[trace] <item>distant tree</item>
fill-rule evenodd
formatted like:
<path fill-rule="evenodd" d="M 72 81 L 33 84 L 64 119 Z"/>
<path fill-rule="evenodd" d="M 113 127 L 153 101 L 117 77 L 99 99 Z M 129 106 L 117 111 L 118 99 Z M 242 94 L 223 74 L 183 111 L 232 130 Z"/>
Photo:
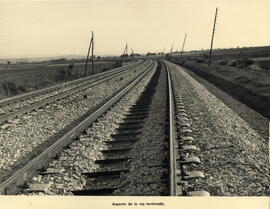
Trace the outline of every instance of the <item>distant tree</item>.
<path fill-rule="evenodd" d="M 98 56 L 97 59 L 100 59 L 102 57 Z"/>
<path fill-rule="evenodd" d="M 7 63 L 9 66 L 11 62 L 9 61 Z"/>
<path fill-rule="evenodd" d="M 120 57 L 122 58 L 127 57 L 128 57 L 128 54 L 122 54 Z"/>
<path fill-rule="evenodd" d="M 74 64 L 72 63 L 70 65 L 69 63 L 69 68 L 71 71 L 74 67 Z"/>
<path fill-rule="evenodd" d="M 117 60 L 114 65 L 114 68 L 120 67 L 124 66 L 123 65 L 121 60 Z"/>
<path fill-rule="evenodd" d="M 50 60 L 50 62 L 57 63 L 65 62 L 68 61 L 64 58 L 59 58 L 61 59 L 54 59 Z"/>
<path fill-rule="evenodd" d="M 148 56 L 156 55 L 156 53 L 153 53 L 149 52 L 145 55 Z"/>

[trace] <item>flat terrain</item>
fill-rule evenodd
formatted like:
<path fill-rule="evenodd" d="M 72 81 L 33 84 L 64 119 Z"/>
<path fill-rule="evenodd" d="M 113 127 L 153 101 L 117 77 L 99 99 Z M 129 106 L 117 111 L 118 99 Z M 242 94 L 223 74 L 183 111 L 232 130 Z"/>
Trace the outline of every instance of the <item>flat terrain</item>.
<path fill-rule="evenodd" d="M 249 107 L 253 109 L 267 118 L 270 118 L 269 103 L 270 105 L 270 62 L 268 54 L 270 48 L 266 48 L 268 51 L 257 53 L 242 53 L 241 57 L 232 53 L 223 54 L 223 56 L 214 54 L 211 66 L 208 66 L 208 56 L 175 56 L 168 58 L 172 61 L 185 67 L 190 71 L 218 87 Z"/>
<path fill-rule="evenodd" d="M 0 99 L 20 94 L 47 87 L 67 81 L 68 81 L 83 77 L 84 73 L 85 63 L 74 63 L 72 68 L 68 65 L 72 64 L 71 62 L 57 63 L 49 62 L 44 63 L 35 63 L 13 64 L 4 64 L 0 65 Z M 96 73 L 97 73 L 109 70 L 115 67 L 115 62 L 95 62 L 94 68 Z M 91 63 L 88 63 L 87 74 L 88 75 L 92 74 Z"/>

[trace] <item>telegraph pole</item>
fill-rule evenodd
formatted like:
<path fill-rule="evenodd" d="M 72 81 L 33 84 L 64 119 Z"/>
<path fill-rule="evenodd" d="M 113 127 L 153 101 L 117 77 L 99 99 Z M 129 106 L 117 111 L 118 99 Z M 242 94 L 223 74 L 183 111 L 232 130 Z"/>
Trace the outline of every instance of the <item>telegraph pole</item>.
<path fill-rule="evenodd" d="M 174 43 L 172 43 L 172 46 L 170 50 L 170 54 L 172 54 Z"/>
<path fill-rule="evenodd" d="M 164 54 L 166 47 L 164 47 L 162 54 Z"/>
<path fill-rule="evenodd" d="M 132 53 L 131 55 L 133 58 L 134 55 L 133 48 L 131 48 Z"/>
<path fill-rule="evenodd" d="M 87 56 L 85 66 L 84 77 L 86 77 L 87 67 L 89 56 L 90 51 L 92 46 L 92 37 L 89 44 L 88 53 L 87 51 Z"/>
<path fill-rule="evenodd" d="M 216 22 L 218 10 L 218 8 L 216 8 L 214 22 L 212 34 L 211 43 L 209 55 L 209 62 L 208 64 L 210 67 L 211 63 L 212 49 L 213 45 L 214 35 L 215 34 Z"/>
<path fill-rule="evenodd" d="M 182 47 L 181 54 L 182 56 L 183 52 L 186 39 L 186 34 L 185 34 Z"/>
<path fill-rule="evenodd" d="M 92 30 L 92 40 L 91 38 L 92 42 L 92 54 L 91 58 L 92 62 L 92 74 L 94 74 L 95 73 L 94 68 L 94 34 Z"/>
<path fill-rule="evenodd" d="M 126 44 L 123 55 L 126 55 L 127 57 L 128 53 L 128 44 L 126 42 Z"/>

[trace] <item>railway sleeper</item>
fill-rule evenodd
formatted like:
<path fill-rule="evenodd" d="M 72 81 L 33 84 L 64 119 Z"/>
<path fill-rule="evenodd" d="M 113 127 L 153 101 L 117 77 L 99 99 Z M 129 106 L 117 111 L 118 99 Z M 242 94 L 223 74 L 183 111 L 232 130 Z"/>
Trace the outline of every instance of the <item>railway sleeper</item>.
<path fill-rule="evenodd" d="M 194 141 L 194 138 L 191 136 L 180 136 L 178 139 L 179 141 L 184 142 L 190 142 Z"/>
<path fill-rule="evenodd" d="M 143 132 L 137 131 L 128 131 L 130 132 L 121 133 L 113 134 L 112 133 L 111 138 L 116 139 L 120 139 L 124 137 L 124 138 L 131 137 L 135 137 L 141 134 Z"/>
<path fill-rule="evenodd" d="M 145 122 L 143 121 L 147 118 L 143 115 L 141 116 L 129 116 L 129 117 L 124 119 L 125 122 Z"/>
<path fill-rule="evenodd" d="M 175 159 L 178 161 L 179 161 L 180 164 L 193 164 L 191 163 L 201 164 L 201 162 L 199 158 L 200 157 L 192 156 L 188 156 L 187 158 L 183 160 L 179 158 Z"/>
<path fill-rule="evenodd" d="M 206 191 L 202 190 L 200 191 L 190 191 L 186 193 L 188 197 L 189 196 L 210 196 L 210 193 Z"/>
<path fill-rule="evenodd" d="M 130 158 L 128 157 L 124 157 L 120 158 L 112 158 L 104 159 L 96 160 L 95 163 L 100 164 L 107 164 L 116 163 L 120 163 L 128 161 Z"/>
<path fill-rule="evenodd" d="M 97 177 L 106 176 L 119 175 L 119 177 L 121 173 L 126 173 L 130 171 L 127 169 L 120 169 L 122 170 L 118 170 L 104 171 L 88 172 L 83 172 L 82 175 L 84 175 L 90 178 Z"/>
<path fill-rule="evenodd" d="M 46 192 L 50 186 L 52 184 L 48 183 L 34 183 L 36 184 L 31 184 L 29 188 L 26 188 L 26 191 L 31 193 L 38 192 L 36 193 L 41 192 Z"/>
<path fill-rule="evenodd" d="M 183 179 L 187 180 L 191 179 L 200 178 L 204 178 L 205 176 L 203 172 L 199 171 L 189 171 L 184 173 L 183 171 L 184 175 L 183 176 L 182 175 Z"/>
<path fill-rule="evenodd" d="M 182 146 L 182 148 L 178 151 L 182 152 L 197 151 L 198 151 L 198 148 L 196 146 L 192 145 L 186 145 Z"/>
<path fill-rule="evenodd" d="M 124 124 L 120 126 L 117 128 L 117 131 L 121 132 L 120 133 L 124 132 L 128 132 L 141 129 L 142 127 L 142 125 L 133 126 L 135 125 L 131 124 L 133 125 L 127 125 L 125 126 Z"/>
<path fill-rule="evenodd" d="M 191 127 L 190 123 L 186 122 L 184 122 L 184 123 L 179 121 L 179 122 L 176 123 L 180 126 L 180 128 L 186 127 L 184 128 L 188 128 Z"/>
<path fill-rule="evenodd" d="M 142 109 L 136 110 L 138 109 L 133 109 L 129 110 L 128 114 L 146 114 L 150 111 L 149 110 L 145 110 L 144 108 L 144 110 Z"/>
<path fill-rule="evenodd" d="M 120 148 L 118 149 L 113 149 L 101 150 L 101 152 L 105 154 L 116 153 L 124 153 L 128 152 L 133 148 Z"/>
<path fill-rule="evenodd" d="M 139 105 L 134 105 L 129 109 L 132 110 L 138 110 L 138 111 L 140 110 L 147 111 L 145 110 L 149 111 L 150 109 L 149 110 L 149 105 L 143 105 L 137 106 Z"/>
<path fill-rule="evenodd" d="M 118 188 L 116 187 L 109 187 L 107 188 L 100 188 L 96 189 L 80 190 L 76 190 L 71 192 L 75 195 L 86 196 L 105 195 L 108 196 L 113 195 L 113 192 Z"/>
<path fill-rule="evenodd" d="M 135 117 L 139 117 L 137 116 L 141 117 L 144 116 L 144 118 L 147 114 L 148 116 L 148 111 L 146 112 L 131 112 L 124 115 L 127 117 L 132 117 L 130 118 Z"/>
<path fill-rule="evenodd" d="M 106 144 L 114 144 L 129 143 L 134 143 L 139 139 L 137 138 L 134 138 L 130 139 L 121 139 L 115 140 L 105 141 Z"/>

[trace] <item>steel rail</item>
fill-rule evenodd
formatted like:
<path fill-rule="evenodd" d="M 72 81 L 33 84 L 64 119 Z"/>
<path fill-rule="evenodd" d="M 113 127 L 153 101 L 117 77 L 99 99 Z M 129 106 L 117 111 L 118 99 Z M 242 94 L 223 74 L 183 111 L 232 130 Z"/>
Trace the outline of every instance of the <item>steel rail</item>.
<path fill-rule="evenodd" d="M 0 194 L 4 195 L 8 195 L 15 194 L 20 190 L 20 188 L 24 186 L 27 181 L 41 169 L 47 166 L 51 160 L 53 158 L 65 147 L 75 139 L 88 127 L 101 116 L 118 101 L 137 84 L 141 81 L 147 73 L 156 66 L 156 62 L 152 62 L 151 66 L 145 71 L 132 81 L 124 88 L 121 90 L 104 104 L 95 111 L 88 117 L 78 124 L 71 129 L 61 137 L 53 144 L 43 152 L 33 159 L 26 165 L 22 168 L 18 170 L 10 177 L 0 185 Z"/>
<path fill-rule="evenodd" d="M 169 182 L 170 192 L 170 196 L 177 196 L 177 174 L 176 163 L 175 144 L 176 137 L 175 124 L 175 113 L 174 100 L 174 96 L 172 86 L 170 71 L 164 61 L 163 63 L 167 72 L 168 85 L 168 89 L 169 117 L 169 139 L 170 155 L 169 174 Z"/>
<path fill-rule="evenodd" d="M 73 84 L 81 83 L 89 80 L 91 81 L 94 79 L 101 77 L 105 75 L 108 75 L 116 71 L 119 71 L 131 68 L 138 65 L 142 64 L 144 61 L 145 60 L 140 60 L 135 63 L 125 66 L 113 69 L 113 70 L 108 71 L 93 75 L 83 78 L 78 79 L 60 84 L 50 87 L 27 93 L 22 95 L 13 97 L 3 101 L 0 101 L 0 107 L 1 107 L 15 103 L 26 99 L 44 94 L 67 87 L 67 86 L 71 86 Z"/>
<path fill-rule="evenodd" d="M 183 99 L 179 99 L 179 95 L 177 98 L 174 84 L 173 86 L 171 81 L 172 81 L 170 73 L 170 67 L 167 66 L 168 62 L 163 61 L 167 70 L 168 74 L 169 92 L 169 103 L 170 111 L 169 117 L 170 117 L 169 121 L 170 131 L 169 130 L 170 138 L 170 196 L 210 196 L 210 193 L 208 191 L 195 189 L 193 191 L 182 186 L 181 187 L 181 183 L 188 182 L 190 178 L 190 180 L 198 178 L 204 178 L 204 173 L 199 170 L 190 170 L 180 165 L 182 161 L 182 163 L 186 164 L 201 163 L 200 158 L 193 154 L 191 150 L 198 150 L 196 146 L 189 144 L 189 142 L 187 146 L 183 145 L 183 138 L 194 138 L 190 136 L 177 138 L 177 127 L 176 125 L 179 119 L 176 120 L 175 113 L 180 113 L 180 106 L 183 106 L 181 100 Z M 181 159 L 180 156 L 182 150 L 191 154 L 185 159 Z M 189 133 L 193 132 L 190 129 L 180 128 L 179 131 L 183 133 L 185 129 Z M 182 107 L 182 115 L 187 115 Z M 189 182 L 194 185 L 194 188 L 196 188 L 196 183 L 192 182 L 194 183 Z M 180 141 L 181 145 L 179 145 Z M 181 146 L 181 148 L 177 147 Z M 179 108 L 179 110 L 176 109 Z"/>
<path fill-rule="evenodd" d="M 9 120 L 11 120 L 26 113 L 33 111 L 31 110 L 36 110 L 41 107 L 51 103 L 55 101 L 74 94 L 84 90 L 90 87 L 92 87 L 99 84 L 103 82 L 114 78 L 118 76 L 123 73 L 126 73 L 126 71 L 137 67 L 135 66 L 117 72 L 115 72 L 112 74 L 107 75 L 107 77 L 104 77 L 99 80 L 92 81 L 90 82 L 74 88 L 68 91 L 63 92 L 35 103 L 16 110 L 1 116 L 0 117 L 0 124 L 2 124 Z"/>

